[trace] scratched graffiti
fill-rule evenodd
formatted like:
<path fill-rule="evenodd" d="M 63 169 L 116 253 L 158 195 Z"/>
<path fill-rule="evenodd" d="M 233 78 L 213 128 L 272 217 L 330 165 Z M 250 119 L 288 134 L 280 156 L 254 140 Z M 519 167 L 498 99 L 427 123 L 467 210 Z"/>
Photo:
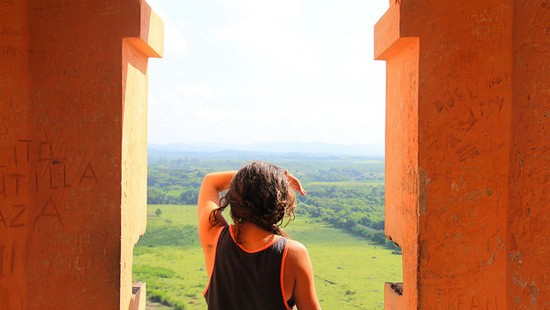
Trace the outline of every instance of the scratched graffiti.
<path fill-rule="evenodd" d="M 92 91 L 78 89 L 74 89 L 70 91 L 63 90 L 59 90 L 52 92 L 44 92 L 39 90 L 21 89 L 11 89 L 11 92 L 7 94 L 9 107 L 12 113 L 40 112 L 45 110 L 51 102 L 57 102 L 56 108 L 60 111 L 67 112 L 75 111 L 79 113 L 87 113 L 86 107 L 92 107 L 94 102 L 104 100 L 105 93 L 98 94 Z M 65 76 L 79 72 L 80 68 L 80 63 L 68 61 L 61 62 L 57 59 L 49 61 L 44 61 L 45 56 L 43 55 L 42 51 L 30 50 L 28 55 L 31 62 L 36 58 L 36 62 L 44 62 L 49 65 L 48 71 Z M 107 123 L 113 121 L 103 116 L 102 123 Z M 0 138 L 2 135 L 4 126 L 0 123 Z M 0 76 L 0 87 L 3 80 Z M 0 119 L 7 119 L 3 115 Z"/>
<path fill-rule="evenodd" d="M 0 166 L 0 198 L 7 198 L 6 185 L 6 167 L 4 166 Z"/>
<path fill-rule="evenodd" d="M 15 266 L 15 256 L 16 252 L 14 243 L 10 245 L 4 244 L 0 244 L 0 279 L 6 278 L 12 276 L 14 272 Z"/>
<path fill-rule="evenodd" d="M 59 213 L 58 208 L 54 201 L 52 196 L 50 196 L 47 201 L 42 208 L 40 212 L 36 218 L 34 222 L 34 228 L 36 232 L 39 232 L 40 227 L 40 223 L 44 220 L 50 219 L 56 222 L 63 228 L 63 222 Z"/>
<path fill-rule="evenodd" d="M 17 112 L 21 113 L 24 112 L 37 110 L 41 110 L 47 102 L 51 99 L 44 93 L 40 91 L 35 90 L 23 89 L 13 89 L 10 95 L 9 103 L 10 109 L 13 113 Z"/>
<path fill-rule="evenodd" d="M 65 151 L 60 151 L 57 143 L 28 139 L 19 139 L 12 144 L 11 155 L 0 163 L 0 230 L 9 229 L 17 229 L 30 225 L 35 232 L 40 232 L 45 225 L 55 225 L 63 230 L 64 222 L 62 213 L 54 194 L 58 191 L 75 186 L 82 187 L 99 186 L 100 180 L 92 162 L 85 161 L 77 167 L 71 167 L 65 160 Z M 26 198 L 29 193 L 40 193 L 50 193 L 43 201 L 39 201 L 35 212 L 29 213 L 29 206 Z"/>
<path fill-rule="evenodd" d="M 22 227 L 25 226 L 25 217 L 24 217 L 27 206 L 25 205 L 12 205 L 11 219 L 7 222 L 6 222 L 4 217 L 4 223 L 7 227 L 9 222 L 9 227 L 14 228 Z"/>
<path fill-rule="evenodd" d="M 11 28 L 11 27 L 6 25 L 2 27 L 0 33 L 1 36 L 15 37 L 19 37 L 20 35 L 20 30 Z"/>
<path fill-rule="evenodd" d="M 39 5 L 32 8 L 31 11 L 36 14 L 40 17 L 47 17 L 56 16 L 60 14 L 64 8 L 69 7 L 70 5 L 70 1 L 66 0 L 64 1 L 51 1 L 43 5 Z"/>
<path fill-rule="evenodd" d="M 26 250 L 24 244 L 18 243 L 23 239 L 10 237 L 29 233 L 37 238 L 46 238 L 53 242 L 59 242 L 51 238 L 52 234 L 65 232 L 67 217 L 63 203 L 63 191 L 75 186 L 81 187 L 90 187 L 97 186 L 101 180 L 98 176 L 93 161 L 83 161 L 73 166 L 65 160 L 66 151 L 60 147 L 60 143 L 52 142 L 48 139 L 38 140 L 23 138 L 7 143 L 0 143 L 0 147 L 5 150 L 0 158 L 0 236 L 6 235 L 9 237 L 0 239 L 0 308 L 15 309 L 20 309 L 20 299 L 17 294 L 13 279 L 18 275 L 25 266 Z M 55 266 L 60 270 L 71 270 L 72 274 L 83 278 L 91 263 L 91 258 L 74 263 L 75 267 L 69 268 L 63 257 L 59 264 Z M 63 234 L 73 238 L 82 238 L 71 234 Z M 8 283 L 7 289 L 3 290 L 2 285 Z M 29 202 L 29 195 L 33 197 L 31 205 Z M 83 238 L 82 242 L 90 242 Z"/>
<path fill-rule="evenodd" d="M 460 161 L 463 162 L 469 159 L 475 158 L 476 157 L 480 155 L 480 153 L 476 146 L 471 144 L 472 143 L 469 143 L 458 149 L 458 151 L 456 152 L 458 156 Z"/>
<path fill-rule="evenodd" d="M 23 54 L 21 49 L 19 47 L 7 45 L 3 44 L 4 45 L 0 45 L 0 57 L 11 58 L 19 57 Z"/>
<path fill-rule="evenodd" d="M 457 300 L 456 305 L 458 306 L 454 309 L 460 310 L 464 309 L 473 310 L 489 310 L 498 309 L 498 301 L 497 296 L 482 296 L 476 295 L 472 296 L 468 296 L 464 294 L 459 294 L 457 296 Z"/>
<path fill-rule="evenodd" d="M 451 111 L 455 106 L 457 104 L 465 101 L 474 99 L 478 97 L 472 90 L 469 85 L 462 85 L 457 87 L 452 90 L 445 91 L 442 98 L 435 100 L 434 104 L 436 108 L 439 113 Z"/>
<path fill-rule="evenodd" d="M 510 10 L 508 6 L 504 5 L 498 7 L 490 8 L 484 10 L 468 17 L 468 23 L 473 38 L 477 41 L 486 41 L 490 38 L 494 38 L 496 39 L 504 35 L 506 24 L 506 16 Z"/>
<path fill-rule="evenodd" d="M 503 86 L 508 80 L 508 75 L 509 74 L 505 73 L 502 75 L 498 76 L 494 76 L 486 80 L 486 87 L 489 89 L 491 89 Z"/>

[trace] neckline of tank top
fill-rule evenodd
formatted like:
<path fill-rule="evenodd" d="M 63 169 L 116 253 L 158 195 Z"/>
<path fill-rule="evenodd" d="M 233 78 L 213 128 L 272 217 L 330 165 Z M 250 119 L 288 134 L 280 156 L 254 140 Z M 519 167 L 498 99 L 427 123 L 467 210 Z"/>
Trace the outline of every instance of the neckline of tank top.
<path fill-rule="evenodd" d="M 273 239 L 268 243 L 258 248 L 253 250 L 249 250 L 244 247 L 243 245 L 238 243 L 235 238 L 233 229 L 234 225 L 229 225 L 229 230 L 232 241 L 241 249 L 247 253 L 257 253 L 262 251 L 270 247 L 283 237 L 281 236 L 275 235 Z"/>

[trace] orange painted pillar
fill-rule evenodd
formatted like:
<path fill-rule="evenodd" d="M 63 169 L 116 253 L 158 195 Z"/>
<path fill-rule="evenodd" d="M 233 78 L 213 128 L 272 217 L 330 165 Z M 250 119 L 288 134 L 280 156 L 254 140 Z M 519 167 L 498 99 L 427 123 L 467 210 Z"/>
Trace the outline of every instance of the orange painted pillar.
<path fill-rule="evenodd" d="M 509 294 L 507 298 L 508 309 L 550 309 L 550 1 L 516 1 L 514 3 L 513 38 L 512 115 L 509 192 L 510 200 L 506 211 L 507 223 L 506 247 L 507 253 L 507 289 Z"/>
<path fill-rule="evenodd" d="M 145 230 L 146 216 L 146 125 L 147 58 L 162 55 L 162 22 L 144 1 L 112 1 L 0 0 L 0 309 L 129 309 L 132 300 L 131 261 L 133 245 Z"/>
<path fill-rule="evenodd" d="M 387 62 L 386 196 L 386 234 L 403 248 L 403 286 L 387 284 L 385 291 L 386 309 L 545 309 L 550 307 L 550 288 L 549 266 L 550 216 L 547 211 L 550 194 L 550 133 L 550 85 L 548 75 L 550 67 L 550 3 L 546 1 L 451 1 L 402 0 L 390 2 L 390 8 L 375 27 L 375 57 Z"/>

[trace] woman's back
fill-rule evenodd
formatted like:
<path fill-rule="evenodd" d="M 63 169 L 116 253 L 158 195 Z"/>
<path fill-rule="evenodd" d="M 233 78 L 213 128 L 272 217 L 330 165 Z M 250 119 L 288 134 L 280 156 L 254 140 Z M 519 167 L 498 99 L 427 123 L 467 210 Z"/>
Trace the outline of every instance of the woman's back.
<path fill-rule="evenodd" d="M 275 309 L 289 309 L 284 303 L 293 297 L 299 310 L 320 309 L 314 288 L 312 267 L 306 248 L 298 242 L 283 237 L 287 234 L 279 227 L 284 217 L 293 218 L 295 203 L 294 189 L 306 195 L 298 180 L 286 172 L 275 166 L 264 162 L 254 162 L 247 165 L 237 172 L 233 171 L 213 173 L 204 177 L 198 200 L 199 234 L 205 257 L 207 273 L 211 281 L 205 295 L 210 309 L 270 309 L 268 305 L 276 304 Z M 235 224 L 231 229 L 221 212 L 231 203 L 230 213 Z M 259 299 L 268 303 L 264 306 L 258 306 Z M 223 190 L 228 190 L 221 200 L 220 195 Z"/>
<path fill-rule="evenodd" d="M 213 270 L 208 287 L 205 294 L 209 309 L 215 310 L 220 309 L 271 309 L 275 310 L 290 309 L 294 306 L 294 299 L 285 297 L 284 278 L 285 261 L 287 250 L 287 239 L 283 237 L 275 238 L 261 247 L 251 250 L 245 248 L 236 242 L 233 231 L 233 226 L 226 226 L 221 231 L 218 242 Z"/>

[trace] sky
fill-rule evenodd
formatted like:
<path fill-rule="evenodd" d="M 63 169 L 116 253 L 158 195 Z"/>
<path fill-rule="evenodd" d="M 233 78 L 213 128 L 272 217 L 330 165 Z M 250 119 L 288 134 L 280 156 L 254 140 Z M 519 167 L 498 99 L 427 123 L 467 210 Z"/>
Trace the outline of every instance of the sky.
<path fill-rule="evenodd" d="M 177 143 L 219 143 L 242 144 L 262 142 L 307 142 L 316 141 L 347 144 L 375 144 L 384 142 L 385 120 L 385 62 L 373 60 L 373 27 L 388 8 L 389 0 L 347 0 L 331 1 L 309 0 L 147 0 L 164 22 L 165 40 L 165 51 L 163 59 L 149 59 L 149 92 L 148 143 L 162 144 Z"/>

